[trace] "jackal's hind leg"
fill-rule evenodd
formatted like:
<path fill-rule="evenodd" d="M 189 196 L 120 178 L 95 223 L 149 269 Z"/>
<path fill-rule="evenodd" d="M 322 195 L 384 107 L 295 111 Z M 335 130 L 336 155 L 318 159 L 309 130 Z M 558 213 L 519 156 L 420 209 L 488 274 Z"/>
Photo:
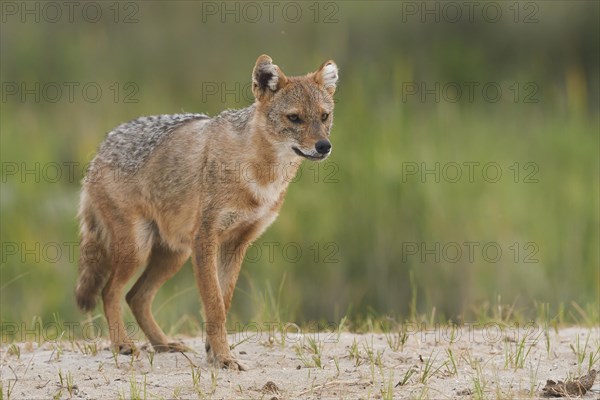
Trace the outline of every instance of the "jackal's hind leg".
<path fill-rule="evenodd" d="M 189 350 L 184 345 L 174 342 L 170 342 L 153 317 L 151 308 L 153 300 L 159 288 L 182 268 L 187 258 L 189 258 L 191 251 L 187 250 L 181 251 L 175 251 L 160 245 L 155 245 L 152 249 L 148 265 L 138 280 L 127 294 L 126 299 L 140 327 L 152 345 L 155 351 L 160 352 L 171 351 L 169 352 L 185 351 Z"/>

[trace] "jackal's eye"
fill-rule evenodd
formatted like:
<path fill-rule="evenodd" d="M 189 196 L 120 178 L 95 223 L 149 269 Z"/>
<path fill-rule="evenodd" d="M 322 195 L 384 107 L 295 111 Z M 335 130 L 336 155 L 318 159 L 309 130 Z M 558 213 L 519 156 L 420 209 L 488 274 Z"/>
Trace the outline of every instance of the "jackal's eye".
<path fill-rule="evenodd" d="M 290 114 L 286 116 L 291 122 L 296 123 L 300 123 L 301 121 L 301 120 L 298 114 Z"/>
<path fill-rule="evenodd" d="M 329 115 L 328 113 L 322 113 L 321 116 L 321 121 L 324 122 L 328 119 Z"/>

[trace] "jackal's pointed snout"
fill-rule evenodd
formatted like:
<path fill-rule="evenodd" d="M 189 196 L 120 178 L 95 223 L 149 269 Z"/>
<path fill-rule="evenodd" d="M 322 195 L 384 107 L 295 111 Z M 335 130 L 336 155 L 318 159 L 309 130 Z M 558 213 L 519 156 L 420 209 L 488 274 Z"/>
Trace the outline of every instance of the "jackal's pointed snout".
<path fill-rule="evenodd" d="M 328 154 L 331 150 L 332 145 L 331 144 L 328 140 L 320 140 L 315 144 L 315 148 L 318 153 L 323 155 Z"/>

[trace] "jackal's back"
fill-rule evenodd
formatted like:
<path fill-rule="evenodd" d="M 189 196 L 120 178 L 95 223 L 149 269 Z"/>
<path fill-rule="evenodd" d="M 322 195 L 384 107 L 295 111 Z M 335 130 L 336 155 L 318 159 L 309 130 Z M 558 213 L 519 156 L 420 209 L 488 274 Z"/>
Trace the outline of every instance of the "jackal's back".
<path fill-rule="evenodd" d="M 197 120 L 209 119 L 208 115 L 202 114 L 187 113 L 179 114 L 148 116 L 138 118 L 120 125 L 108 133 L 97 154 L 94 163 L 128 172 L 138 171 L 156 147 L 163 143 L 175 129 L 190 121 Z"/>

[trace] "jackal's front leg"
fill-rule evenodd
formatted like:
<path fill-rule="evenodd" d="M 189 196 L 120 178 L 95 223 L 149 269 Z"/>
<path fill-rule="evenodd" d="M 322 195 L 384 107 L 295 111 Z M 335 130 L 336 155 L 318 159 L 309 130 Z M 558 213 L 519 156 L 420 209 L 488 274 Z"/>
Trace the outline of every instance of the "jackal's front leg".
<path fill-rule="evenodd" d="M 225 306 L 225 312 L 227 313 L 230 307 L 237 280 L 246 251 L 259 232 L 260 226 L 258 223 L 246 227 L 236 232 L 221 243 L 219 251 L 218 268 L 218 275 Z"/>
<path fill-rule="evenodd" d="M 231 355 L 227 339 L 226 322 L 226 310 L 223 296 L 218 279 L 217 260 L 218 245 L 216 241 L 207 231 L 200 235 L 194 244 L 194 268 L 196 280 L 202 300 L 204 309 L 207 340 L 208 357 L 210 362 L 217 367 L 243 370 L 247 368 Z"/>

